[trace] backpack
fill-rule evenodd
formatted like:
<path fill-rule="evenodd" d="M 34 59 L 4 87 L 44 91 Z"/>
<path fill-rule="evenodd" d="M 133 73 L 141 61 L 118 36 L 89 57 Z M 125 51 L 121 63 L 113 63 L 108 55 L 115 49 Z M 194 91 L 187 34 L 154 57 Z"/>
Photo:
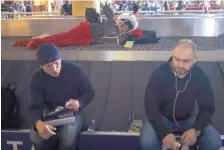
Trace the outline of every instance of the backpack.
<path fill-rule="evenodd" d="M 141 39 L 137 39 L 135 42 L 135 44 L 148 44 L 157 43 L 160 39 L 161 38 L 157 38 L 156 33 L 155 31 L 151 31 L 143 30 L 142 33 L 142 38 Z"/>
<path fill-rule="evenodd" d="M 85 13 L 85 18 L 87 22 L 94 23 L 100 23 L 101 25 L 101 18 L 100 14 L 95 10 L 97 9 L 91 8 L 86 8 Z"/>
<path fill-rule="evenodd" d="M 1 115 L 2 129 L 14 129 L 18 128 L 19 120 L 19 107 L 18 100 L 15 93 L 17 86 L 15 82 L 11 82 L 6 86 L 2 86 L 1 89 Z M 13 86 L 14 84 L 14 88 Z"/>

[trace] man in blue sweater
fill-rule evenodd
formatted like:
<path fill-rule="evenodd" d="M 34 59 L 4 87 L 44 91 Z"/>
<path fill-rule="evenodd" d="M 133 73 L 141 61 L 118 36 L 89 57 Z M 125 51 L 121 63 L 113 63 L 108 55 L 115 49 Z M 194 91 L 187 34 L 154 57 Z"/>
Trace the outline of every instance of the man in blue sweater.
<path fill-rule="evenodd" d="M 94 96 L 94 92 L 86 74 L 82 68 L 76 64 L 66 61 L 61 60 L 59 50 L 56 46 L 49 44 L 43 44 L 37 52 L 37 59 L 41 67 L 38 71 L 33 74 L 31 80 L 31 100 L 30 104 L 29 111 L 31 130 L 30 138 L 36 150 L 75 150 L 75 140 L 81 129 L 84 121 L 82 111 L 92 100 Z M 44 108 L 48 108 L 46 109 L 52 111 L 58 106 L 62 106 L 74 111 L 75 117 L 75 122 L 73 123 L 61 126 L 55 127 L 52 126 L 43 121 L 43 114 Z"/>
<path fill-rule="evenodd" d="M 147 118 L 143 123 L 143 125 L 140 136 L 140 141 L 142 150 L 161 150 L 162 145 L 169 149 L 176 150 L 176 140 L 175 133 L 181 134 L 181 138 L 180 143 L 193 149 L 197 146 L 199 146 L 199 150 L 219 150 L 221 146 L 221 139 L 220 135 L 217 131 L 211 124 L 211 119 L 215 110 L 214 103 L 214 97 L 212 89 L 207 76 L 199 67 L 196 63 L 196 46 L 191 40 L 180 40 L 177 44 L 173 51 L 173 55 L 168 62 L 155 69 L 151 76 L 146 89 L 145 100 L 145 110 Z M 199 107 L 199 111 L 197 115 L 194 114 L 194 106 L 196 100 Z"/>

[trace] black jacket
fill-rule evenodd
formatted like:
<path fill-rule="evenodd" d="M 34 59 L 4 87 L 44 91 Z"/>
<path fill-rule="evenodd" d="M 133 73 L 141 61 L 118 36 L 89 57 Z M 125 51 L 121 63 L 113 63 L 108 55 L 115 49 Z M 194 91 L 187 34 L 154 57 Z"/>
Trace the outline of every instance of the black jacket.
<path fill-rule="evenodd" d="M 169 62 L 168 62 L 155 69 L 150 78 L 146 89 L 145 98 L 145 109 L 148 119 L 154 128 L 161 139 L 171 132 L 162 122 L 161 117 L 163 116 L 169 119 L 173 120 L 173 115 L 174 101 L 176 96 L 175 81 L 175 76 L 173 72 L 170 67 Z M 195 114 L 193 113 L 195 101 L 197 100 L 199 107 L 199 112 L 197 115 L 196 122 L 193 127 L 197 130 L 203 131 L 204 127 L 208 125 L 215 110 L 214 105 L 214 97 L 212 89 L 208 78 L 206 74 L 195 64 L 191 71 L 191 79 L 189 82 L 185 91 L 179 94 L 176 102 L 175 117 L 178 120 L 183 120 L 188 118 Z M 183 90 L 187 80 L 189 79 L 190 73 L 187 74 L 185 78 L 181 79 L 177 78 L 178 88 L 179 90 Z"/>
<path fill-rule="evenodd" d="M 58 77 L 52 77 L 45 73 L 42 69 L 33 74 L 31 79 L 30 86 L 31 91 L 30 96 L 29 115 L 29 120 L 31 127 L 39 120 L 43 120 L 43 114 L 44 106 L 50 110 L 54 110 L 58 106 L 65 106 L 66 102 L 71 98 L 76 99 L 81 103 L 81 109 L 85 108 L 93 99 L 95 93 L 89 80 L 85 71 L 78 65 L 71 62 L 66 61 L 62 61 L 62 66 L 60 74 Z"/>

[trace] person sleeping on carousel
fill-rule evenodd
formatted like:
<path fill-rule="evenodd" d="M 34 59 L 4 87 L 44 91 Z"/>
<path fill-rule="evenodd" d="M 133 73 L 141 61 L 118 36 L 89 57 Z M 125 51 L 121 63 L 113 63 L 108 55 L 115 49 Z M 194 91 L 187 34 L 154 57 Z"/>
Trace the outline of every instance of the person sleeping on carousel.
<path fill-rule="evenodd" d="M 85 46 L 91 44 L 95 44 L 99 43 L 101 37 L 115 36 L 119 36 L 119 39 L 120 43 L 124 43 L 129 34 L 131 34 L 128 32 L 137 27 L 137 23 L 134 19 L 134 17 L 127 17 L 127 15 L 125 19 L 119 19 L 123 17 L 121 16 L 115 17 L 114 14 L 110 8 L 106 5 L 102 6 L 103 13 L 104 13 L 107 19 L 107 23 L 102 23 L 100 17 L 100 16 L 95 9 L 91 8 L 86 8 L 85 13 L 85 21 L 80 23 L 79 25 L 72 29 L 66 32 L 60 33 L 57 34 L 37 37 L 31 39 L 14 41 L 13 46 L 16 47 L 23 46 L 27 46 L 28 49 L 34 50 L 38 49 L 41 44 L 44 43 L 50 43 L 55 45 L 59 47 L 72 46 Z"/>
<path fill-rule="evenodd" d="M 86 46 L 92 44 L 97 44 L 101 43 L 101 37 L 119 37 L 119 45 L 123 45 L 128 41 L 136 41 L 137 44 L 142 44 L 146 43 L 153 42 L 148 40 L 148 34 L 144 34 L 138 27 L 138 23 L 135 16 L 136 15 L 125 13 L 118 16 L 115 16 L 113 12 L 108 5 L 101 5 L 103 14 L 106 16 L 107 20 L 104 24 L 101 21 L 100 16 L 95 9 L 91 8 L 86 8 L 85 13 L 85 21 L 80 23 L 78 26 L 66 32 L 56 34 L 52 35 L 48 35 L 37 37 L 31 39 L 14 41 L 13 45 L 14 47 L 25 46 L 29 49 L 33 50 L 37 50 L 42 43 L 50 43 L 56 45 L 57 47 L 76 46 Z M 144 40 L 143 37 L 147 37 Z M 157 38 L 156 41 L 157 43 Z"/>

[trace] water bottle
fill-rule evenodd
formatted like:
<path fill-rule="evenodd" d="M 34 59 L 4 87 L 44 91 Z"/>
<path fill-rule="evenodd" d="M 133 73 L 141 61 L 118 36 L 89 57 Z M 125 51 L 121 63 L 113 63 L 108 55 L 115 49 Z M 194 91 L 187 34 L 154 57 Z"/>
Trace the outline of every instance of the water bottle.
<path fill-rule="evenodd" d="M 96 125 L 95 120 L 92 120 L 91 123 L 90 123 L 88 128 L 87 131 L 91 131 L 92 132 L 96 131 Z"/>

